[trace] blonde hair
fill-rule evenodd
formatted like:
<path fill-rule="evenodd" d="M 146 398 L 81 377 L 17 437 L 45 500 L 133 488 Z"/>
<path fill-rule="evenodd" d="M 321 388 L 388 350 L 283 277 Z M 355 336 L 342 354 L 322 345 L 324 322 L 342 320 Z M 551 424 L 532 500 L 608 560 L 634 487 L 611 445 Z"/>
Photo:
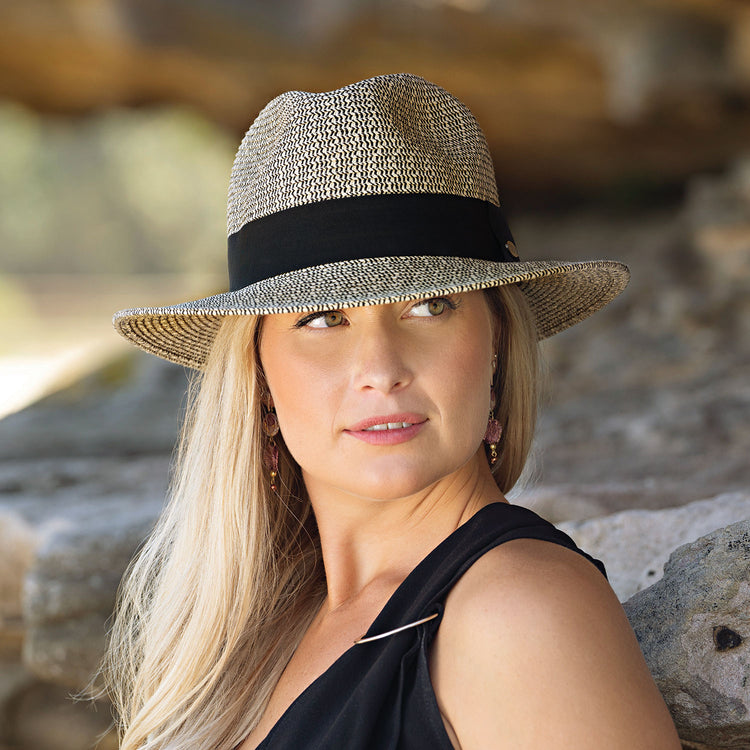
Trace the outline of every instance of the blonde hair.
<path fill-rule="evenodd" d="M 496 350 L 498 355 L 498 363 L 495 382 L 496 416 L 503 430 L 498 447 L 498 459 L 492 470 L 495 481 L 501 491 L 506 494 L 513 488 L 521 475 L 529 455 L 534 436 L 538 410 L 540 383 L 538 335 L 534 318 L 524 295 L 515 284 L 486 289 L 485 294 L 497 324 Z"/>
<path fill-rule="evenodd" d="M 257 360 L 259 318 L 229 315 L 222 323 L 203 374 L 194 381 L 179 446 L 169 501 L 150 537 L 129 568 L 119 594 L 116 618 L 102 672 L 120 720 L 122 750 L 230 750 L 236 747 L 258 722 L 278 679 L 326 594 L 317 530 L 298 467 L 281 444 L 278 494 L 272 492 L 262 460 L 261 406 L 262 373 Z M 507 492 L 520 476 L 532 439 L 536 413 L 536 329 L 522 293 L 515 287 L 501 287 L 485 292 L 498 324 L 497 418 L 504 428 L 494 475 L 500 490 Z"/>

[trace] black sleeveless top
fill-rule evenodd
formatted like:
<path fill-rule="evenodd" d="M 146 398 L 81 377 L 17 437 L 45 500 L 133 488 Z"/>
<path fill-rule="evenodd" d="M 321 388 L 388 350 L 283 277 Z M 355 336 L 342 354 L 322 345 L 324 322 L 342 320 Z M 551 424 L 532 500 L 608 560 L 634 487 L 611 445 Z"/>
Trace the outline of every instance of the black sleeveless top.
<path fill-rule="evenodd" d="M 602 564 L 577 548 L 573 540 L 527 508 L 503 503 L 495 503 L 484 507 L 427 555 L 397 588 L 364 637 L 375 636 L 418 621 L 437 613 L 439 617 L 384 638 L 352 646 L 295 700 L 258 746 L 256 750 L 452 750 L 432 687 L 428 668 L 429 650 L 442 618 L 443 606 L 449 591 L 471 565 L 486 552 L 507 541 L 522 538 L 538 539 L 565 546 L 587 557 L 605 574 Z"/>

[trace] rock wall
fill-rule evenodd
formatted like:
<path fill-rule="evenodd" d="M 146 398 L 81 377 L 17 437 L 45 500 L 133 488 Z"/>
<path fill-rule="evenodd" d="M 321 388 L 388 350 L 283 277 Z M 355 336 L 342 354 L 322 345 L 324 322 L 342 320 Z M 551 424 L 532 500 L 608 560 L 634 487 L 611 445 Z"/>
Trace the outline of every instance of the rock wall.
<path fill-rule="evenodd" d="M 654 677 L 688 746 L 702 750 L 750 747 L 750 654 L 747 641 L 750 630 L 750 519 L 726 527 L 679 548 L 671 556 L 664 569 L 664 577 L 657 583 L 629 599 L 624 606 Z"/>
<path fill-rule="evenodd" d="M 557 525 L 572 537 L 580 547 L 604 562 L 610 583 L 621 602 L 625 601 L 661 580 L 672 551 L 718 529 L 732 524 L 740 519 L 750 519 L 750 491 L 723 494 L 672 508 L 655 510 L 632 509 L 580 521 L 564 522 Z"/>
<path fill-rule="evenodd" d="M 131 556 L 150 529 L 162 504 L 168 467 L 167 457 L 158 454 L 155 458 L 31 459 L 0 463 L 0 747 L 16 750 L 83 750 L 92 746 L 101 734 L 101 749 L 117 748 L 109 707 L 102 700 L 95 706 L 74 697 L 87 688 L 103 651 L 107 621 L 111 613 L 118 582 Z"/>

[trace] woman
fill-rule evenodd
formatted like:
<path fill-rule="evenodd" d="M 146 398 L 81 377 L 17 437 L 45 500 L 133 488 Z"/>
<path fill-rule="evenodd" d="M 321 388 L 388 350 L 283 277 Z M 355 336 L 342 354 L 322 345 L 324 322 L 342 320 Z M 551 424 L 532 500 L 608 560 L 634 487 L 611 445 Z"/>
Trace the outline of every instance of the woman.
<path fill-rule="evenodd" d="M 114 318 L 118 331 L 146 350 L 204 372 L 185 423 L 169 505 L 128 575 L 111 641 L 108 672 L 124 730 L 122 748 L 463 748 L 678 749 L 677 736 L 621 609 L 598 567 L 571 540 L 528 510 L 508 504 L 504 496 L 520 476 L 531 443 L 536 411 L 536 341 L 585 318 L 619 293 L 628 282 L 627 268 L 615 262 L 521 262 L 499 208 L 493 170 L 483 135 L 471 113 L 447 92 L 415 76 L 390 74 L 322 94 L 291 92 L 274 99 L 255 120 L 238 151 L 230 182 L 228 215 L 230 292 L 183 305 L 123 311 Z"/>

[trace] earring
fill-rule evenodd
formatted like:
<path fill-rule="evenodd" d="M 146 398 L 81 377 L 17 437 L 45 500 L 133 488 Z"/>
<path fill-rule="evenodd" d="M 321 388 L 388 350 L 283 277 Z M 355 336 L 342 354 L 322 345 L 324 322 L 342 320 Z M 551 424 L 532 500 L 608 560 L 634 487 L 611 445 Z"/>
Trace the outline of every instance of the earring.
<path fill-rule="evenodd" d="M 496 399 L 494 387 L 494 378 L 491 386 L 490 409 L 486 431 L 484 437 L 484 441 L 489 447 L 489 462 L 490 466 L 494 466 L 498 458 L 497 449 L 497 445 L 502 434 L 502 427 L 495 417 L 495 413 Z M 493 373 L 495 372 L 497 364 L 497 355 L 493 355 L 492 364 Z"/>
<path fill-rule="evenodd" d="M 491 467 L 496 463 L 498 457 L 497 450 L 497 443 L 499 442 L 502 432 L 502 427 L 496 418 L 494 413 L 495 405 L 495 395 L 493 390 L 491 396 L 491 406 L 486 431 L 484 437 L 484 441 L 489 447 L 489 461 Z"/>
<path fill-rule="evenodd" d="M 279 433 L 279 423 L 274 408 L 273 400 L 270 392 L 264 391 L 261 396 L 261 402 L 266 411 L 263 415 L 262 420 L 262 428 L 264 433 L 269 439 L 263 450 L 263 465 L 269 471 L 270 483 L 270 488 L 273 492 L 278 493 L 278 487 L 276 481 L 278 474 L 278 448 L 274 437 Z"/>

